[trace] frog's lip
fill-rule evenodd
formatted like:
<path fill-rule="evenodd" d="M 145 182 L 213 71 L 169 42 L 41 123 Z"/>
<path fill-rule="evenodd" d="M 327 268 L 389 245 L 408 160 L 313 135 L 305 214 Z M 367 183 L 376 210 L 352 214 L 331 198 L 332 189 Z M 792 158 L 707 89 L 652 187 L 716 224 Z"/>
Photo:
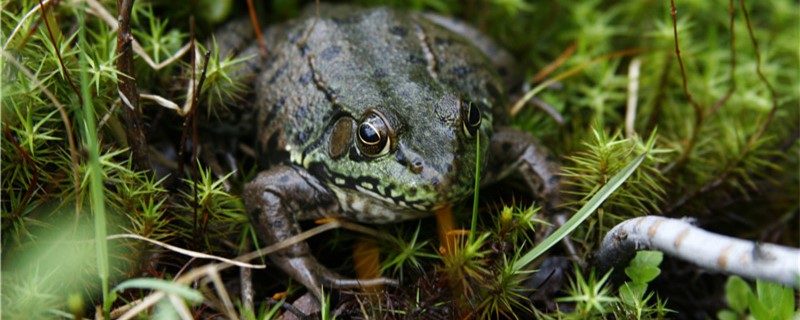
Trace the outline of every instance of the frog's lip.
<path fill-rule="evenodd" d="M 385 185 L 380 183 L 379 179 L 374 177 L 366 176 L 355 177 L 343 175 L 330 171 L 325 165 L 319 164 L 314 166 L 322 170 L 316 170 L 329 185 L 344 190 L 353 190 L 363 194 L 371 198 L 387 203 L 406 208 L 423 211 L 431 210 L 439 205 L 424 198 L 416 199 L 412 199 L 402 192 L 393 184 Z"/>

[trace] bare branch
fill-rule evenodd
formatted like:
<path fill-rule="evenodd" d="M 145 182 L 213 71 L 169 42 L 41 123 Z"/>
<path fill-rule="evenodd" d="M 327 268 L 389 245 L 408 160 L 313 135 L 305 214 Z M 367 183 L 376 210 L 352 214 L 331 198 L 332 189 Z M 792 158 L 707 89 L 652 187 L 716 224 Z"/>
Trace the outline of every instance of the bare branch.
<path fill-rule="evenodd" d="M 626 133 L 626 137 L 632 137 L 635 133 L 635 128 L 634 128 L 637 110 L 639 83 L 639 79 L 641 64 L 641 59 L 637 57 L 632 60 L 629 66 L 628 75 L 629 80 L 628 87 L 628 96 L 626 108 L 626 116 L 625 121 Z"/>
<path fill-rule="evenodd" d="M 146 139 L 141 118 L 141 110 L 139 106 L 139 94 L 135 76 L 133 59 L 132 44 L 133 37 L 131 33 L 130 22 L 133 0 L 118 0 L 118 17 L 117 44 L 116 50 L 119 55 L 117 62 L 117 69 L 127 76 L 121 77 L 118 85 L 118 89 L 121 100 L 128 106 L 124 109 L 123 118 L 126 124 L 126 129 L 129 146 L 133 156 L 133 166 L 139 170 L 149 170 L 151 167 Z"/>
<path fill-rule="evenodd" d="M 657 216 L 646 216 L 627 220 L 617 225 L 605 236 L 596 258 L 599 271 L 604 272 L 629 260 L 637 250 L 654 249 L 693 263 L 701 267 L 715 271 L 733 274 L 752 279 L 761 279 L 780 283 L 797 288 L 800 282 L 800 250 L 773 244 L 765 244 L 712 233 L 699 228 L 682 219 L 674 219 Z"/>

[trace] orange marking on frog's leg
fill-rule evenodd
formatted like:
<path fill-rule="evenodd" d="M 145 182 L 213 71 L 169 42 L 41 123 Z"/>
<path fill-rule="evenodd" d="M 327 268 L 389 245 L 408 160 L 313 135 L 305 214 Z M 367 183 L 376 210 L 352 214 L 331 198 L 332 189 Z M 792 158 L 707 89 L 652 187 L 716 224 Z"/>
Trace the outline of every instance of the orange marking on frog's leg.
<path fill-rule="evenodd" d="M 325 217 L 327 218 L 322 218 L 314 220 L 314 223 L 318 225 L 320 225 L 324 224 L 339 221 L 340 221 L 344 220 L 336 217 Z"/>
<path fill-rule="evenodd" d="M 353 245 L 353 255 L 356 274 L 358 279 L 375 279 L 380 277 L 380 262 L 379 248 L 372 238 L 359 237 Z M 375 293 L 383 289 L 385 285 L 381 284 L 377 284 L 370 286 L 364 286 L 363 288 L 365 292 Z"/>
<path fill-rule="evenodd" d="M 441 245 L 440 250 L 443 254 L 449 254 L 455 251 L 455 242 L 456 238 L 455 235 L 451 234 L 451 231 L 455 229 L 453 216 L 451 207 L 447 206 L 436 211 L 437 227 L 440 244 Z"/>
<path fill-rule="evenodd" d="M 272 298 L 274 301 L 278 301 L 286 297 L 287 295 L 288 294 L 284 291 L 280 292 L 278 292 L 273 295 Z"/>

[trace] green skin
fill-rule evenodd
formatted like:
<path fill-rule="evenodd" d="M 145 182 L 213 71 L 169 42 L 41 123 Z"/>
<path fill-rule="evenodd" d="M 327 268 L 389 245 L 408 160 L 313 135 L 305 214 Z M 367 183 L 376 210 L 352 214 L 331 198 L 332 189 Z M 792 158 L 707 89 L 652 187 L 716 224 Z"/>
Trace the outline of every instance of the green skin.
<path fill-rule="evenodd" d="M 452 20 L 380 8 L 367 10 L 331 7 L 320 10 L 325 14 L 319 19 L 305 18 L 267 29 L 264 36 L 269 51 L 265 59 L 251 59 L 248 68 L 257 74 L 255 81 L 258 145 L 262 153 L 269 156 L 270 167 L 246 186 L 243 198 L 263 241 L 272 244 L 301 233 L 298 221 L 328 217 L 341 217 L 364 223 L 388 223 L 428 216 L 435 210 L 461 200 L 473 193 L 477 153 L 481 154 L 481 185 L 492 183 L 512 173 L 521 179 L 534 195 L 547 200 L 556 198 L 558 184 L 556 175 L 557 165 L 530 135 L 501 126 L 507 111 L 504 84 L 496 69 L 506 61 L 502 52 L 472 29 Z M 269 256 L 274 263 L 320 298 L 322 285 L 337 288 L 357 286 L 362 282 L 342 278 L 318 263 L 304 241 Z M 252 46 L 241 54 L 257 54 L 258 46 Z"/>

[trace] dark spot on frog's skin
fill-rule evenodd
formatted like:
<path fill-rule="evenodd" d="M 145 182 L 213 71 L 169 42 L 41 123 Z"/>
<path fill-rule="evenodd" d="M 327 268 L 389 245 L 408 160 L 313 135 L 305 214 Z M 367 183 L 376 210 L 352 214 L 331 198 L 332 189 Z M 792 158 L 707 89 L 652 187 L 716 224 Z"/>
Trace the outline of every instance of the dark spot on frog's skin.
<path fill-rule="evenodd" d="M 379 93 L 381 97 L 381 98 L 385 99 L 389 99 L 390 97 L 390 96 L 389 92 L 385 90 L 381 90 Z"/>
<path fill-rule="evenodd" d="M 304 43 L 300 45 L 299 44 L 298 49 L 300 52 L 301 57 L 305 57 L 307 55 L 308 51 L 308 47 L 306 43 Z"/>
<path fill-rule="evenodd" d="M 310 107 L 306 104 L 301 104 L 303 105 L 298 106 L 295 113 L 295 117 L 299 119 L 303 119 L 306 118 L 309 108 Z"/>
<path fill-rule="evenodd" d="M 409 197 L 413 197 L 415 196 L 417 192 L 417 188 L 415 187 L 410 187 L 406 192 Z"/>
<path fill-rule="evenodd" d="M 286 99 L 285 95 L 284 97 L 279 98 L 272 106 L 270 110 L 268 115 L 267 115 L 263 124 L 261 125 L 264 127 L 269 127 L 271 123 L 282 108 L 285 103 Z"/>
<path fill-rule="evenodd" d="M 502 67 L 498 67 L 497 70 L 498 74 L 502 77 L 506 77 L 508 74 L 508 70 L 506 68 Z"/>
<path fill-rule="evenodd" d="M 389 31 L 390 33 L 397 36 L 401 37 L 405 37 L 407 35 L 408 31 L 407 29 L 399 26 L 394 26 L 389 29 Z"/>
<path fill-rule="evenodd" d="M 292 33 L 288 36 L 288 39 L 289 43 L 294 44 L 298 41 L 303 33 L 297 31 Z"/>
<path fill-rule="evenodd" d="M 337 56 L 338 56 L 342 49 L 338 46 L 330 46 L 322 51 L 320 54 L 320 58 L 326 61 L 332 60 L 333 59 Z"/>
<path fill-rule="evenodd" d="M 408 62 L 415 64 L 426 65 L 428 64 L 427 60 L 425 58 L 418 56 L 414 54 L 410 54 L 408 58 Z"/>
<path fill-rule="evenodd" d="M 307 143 L 312 133 L 314 128 L 310 127 L 305 127 L 297 136 L 295 140 L 295 143 L 299 145 Z"/>
<path fill-rule="evenodd" d="M 472 72 L 472 68 L 471 68 L 467 66 L 458 66 L 460 67 L 455 67 L 452 69 L 453 75 L 459 78 L 460 78 L 464 77 L 468 75 Z"/>
<path fill-rule="evenodd" d="M 376 68 L 373 72 L 372 76 L 376 78 L 383 78 L 387 76 L 388 74 L 386 70 L 382 68 Z"/>
<path fill-rule="evenodd" d="M 288 66 L 288 62 L 280 66 L 273 74 L 268 81 L 269 84 L 273 84 L 279 77 L 281 77 L 286 70 Z"/>
<path fill-rule="evenodd" d="M 311 71 L 309 71 L 298 79 L 298 82 L 303 85 L 306 85 L 311 82 L 311 81 L 313 77 L 313 72 Z"/>
<path fill-rule="evenodd" d="M 509 152 L 511 150 L 512 146 L 513 145 L 509 142 L 505 142 L 501 144 L 502 151 L 505 152 Z"/>
<path fill-rule="evenodd" d="M 335 17 L 331 19 L 337 24 L 351 24 L 360 21 L 360 17 L 356 15 L 348 15 L 350 16 L 340 17 Z"/>
<path fill-rule="evenodd" d="M 336 97 L 339 92 L 339 91 L 332 88 L 327 88 L 326 91 L 326 96 L 331 97 Z"/>

